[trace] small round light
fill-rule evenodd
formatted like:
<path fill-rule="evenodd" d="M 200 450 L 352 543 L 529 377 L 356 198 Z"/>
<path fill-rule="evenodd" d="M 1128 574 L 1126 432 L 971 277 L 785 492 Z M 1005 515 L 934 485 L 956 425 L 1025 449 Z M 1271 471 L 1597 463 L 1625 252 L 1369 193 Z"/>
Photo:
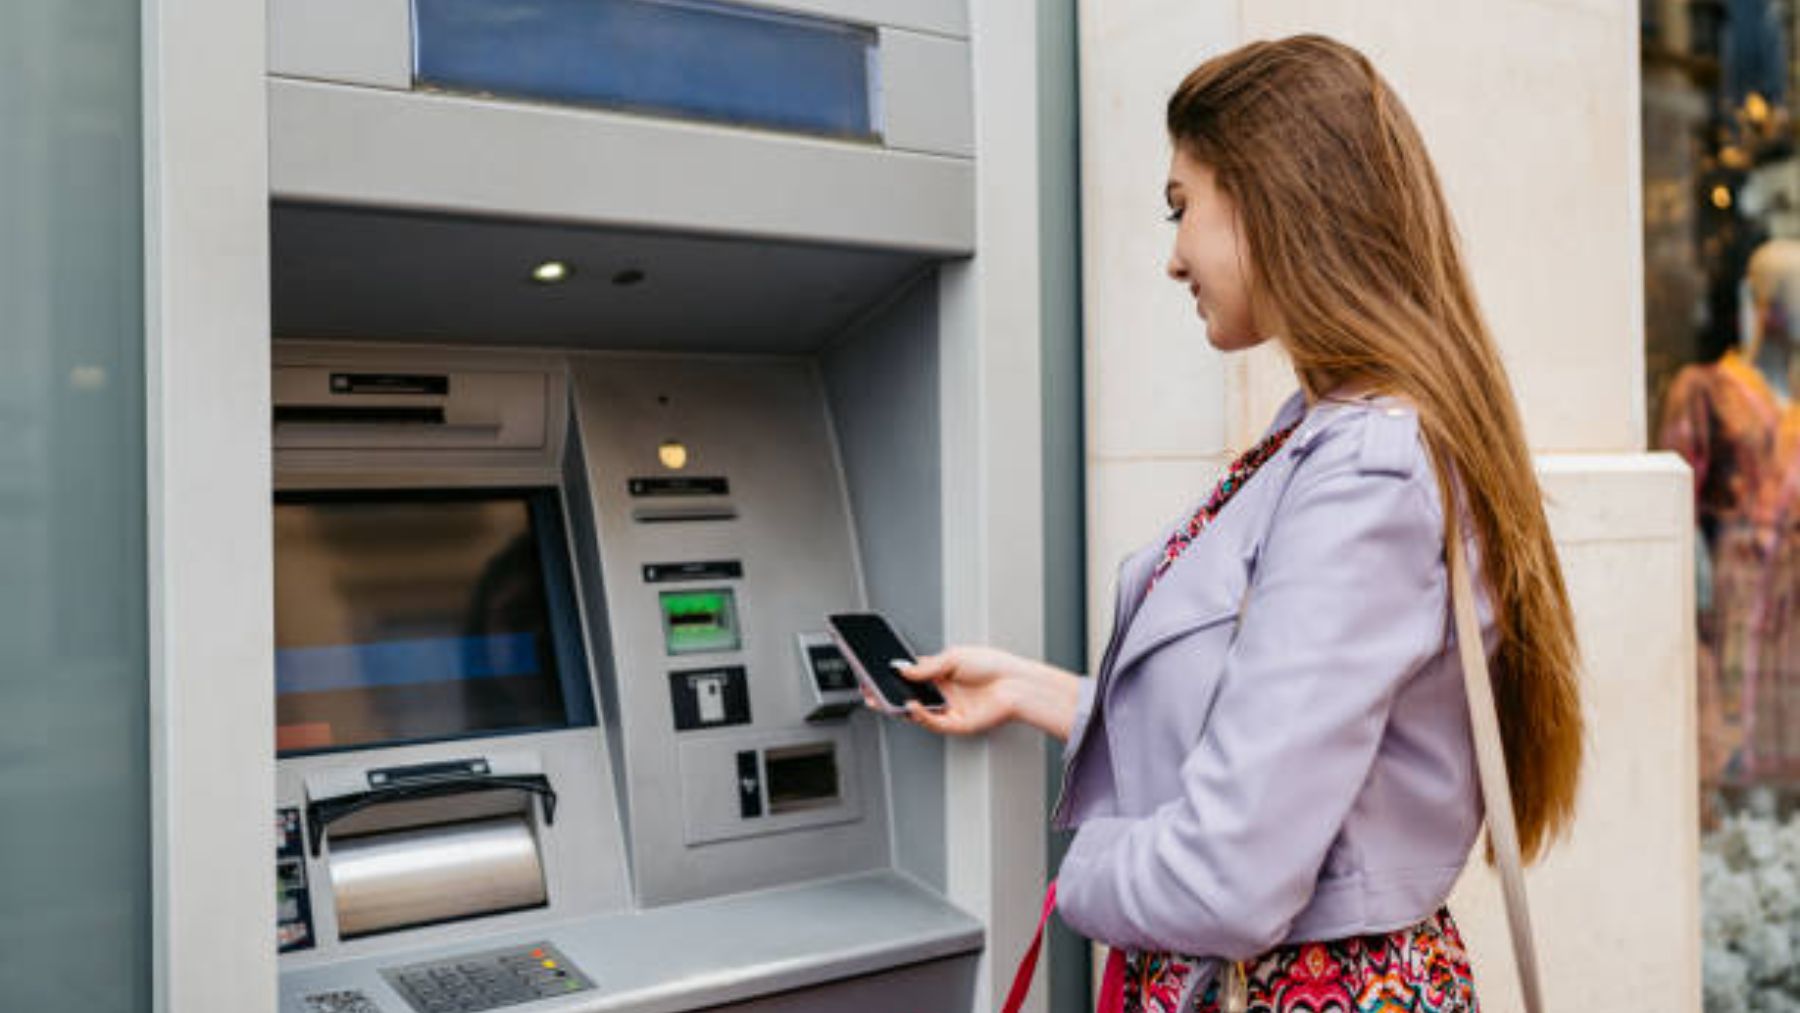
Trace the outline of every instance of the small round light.
<path fill-rule="evenodd" d="M 1711 192 L 1711 201 L 1716 208 L 1722 210 L 1730 208 L 1732 201 L 1731 191 L 1725 185 L 1716 185 Z"/>
<path fill-rule="evenodd" d="M 688 451 L 684 444 L 675 440 L 667 440 L 658 446 L 658 454 L 659 460 L 664 467 L 670 470 L 680 470 L 686 467 L 688 456 Z"/>
<path fill-rule="evenodd" d="M 567 280 L 571 273 L 569 265 L 563 262 L 551 260 L 541 263 L 534 267 L 531 273 L 532 280 L 540 284 L 555 284 Z"/>
<path fill-rule="evenodd" d="M 1766 121 L 1770 115 L 1771 109 L 1768 100 L 1757 92 L 1752 91 L 1747 94 L 1744 103 L 1744 111 L 1747 118 L 1751 123 L 1759 125 Z"/>

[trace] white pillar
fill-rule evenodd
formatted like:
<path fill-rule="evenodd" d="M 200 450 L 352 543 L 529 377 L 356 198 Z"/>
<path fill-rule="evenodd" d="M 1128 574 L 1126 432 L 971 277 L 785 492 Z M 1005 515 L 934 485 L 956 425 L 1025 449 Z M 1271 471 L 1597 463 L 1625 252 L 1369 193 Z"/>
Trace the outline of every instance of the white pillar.
<path fill-rule="evenodd" d="M 948 643 L 988 643 L 1037 658 L 1043 651 L 1043 540 L 1039 266 L 1037 5 L 1032 0 L 972 0 L 971 13 L 977 186 L 976 258 L 941 270 L 944 631 Z M 974 1008 L 997 1009 L 1035 924 L 1044 880 L 1045 804 L 1043 744 L 1035 730 L 1009 727 L 996 735 L 948 742 L 946 758 L 947 878 L 950 897 L 988 925 L 988 938 Z M 1029 1010 L 1044 1010 L 1042 971 Z"/>
<path fill-rule="evenodd" d="M 268 219 L 264 5 L 233 0 L 146 0 L 143 6 L 148 517 L 151 697 L 154 1008 L 160 1013 L 272 1013 L 276 1008 L 272 581 L 270 538 Z"/>

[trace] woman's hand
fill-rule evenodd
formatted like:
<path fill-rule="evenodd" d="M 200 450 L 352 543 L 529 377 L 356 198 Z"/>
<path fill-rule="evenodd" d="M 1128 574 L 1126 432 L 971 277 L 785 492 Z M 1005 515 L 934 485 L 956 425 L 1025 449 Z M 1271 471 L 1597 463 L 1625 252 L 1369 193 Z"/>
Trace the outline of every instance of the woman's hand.
<path fill-rule="evenodd" d="M 951 647 L 939 653 L 921 657 L 915 665 L 895 668 L 905 679 L 934 683 L 947 702 L 940 712 L 929 711 L 915 701 L 907 703 L 907 718 L 939 734 L 966 735 L 982 733 L 1012 720 L 1022 721 L 1065 741 L 1070 733 L 1080 693 L 1077 675 L 991 647 Z"/>

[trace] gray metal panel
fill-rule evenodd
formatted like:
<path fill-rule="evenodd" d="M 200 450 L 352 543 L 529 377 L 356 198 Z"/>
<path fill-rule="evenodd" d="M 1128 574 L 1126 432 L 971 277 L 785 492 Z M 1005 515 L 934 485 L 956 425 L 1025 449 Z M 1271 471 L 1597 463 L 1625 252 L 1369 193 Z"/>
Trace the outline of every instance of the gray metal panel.
<path fill-rule="evenodd" d="M 606 587 L 601 567 L 595 507 L 576 410 L 571 406 L 568 419 L 563 476 L 565 516 L 571 544 L 576 586 L 581 605 L 590 663 L 593 667 L 598 717 L 603 730 L 608 765 L 627 867 L 632 859 L 630 809 L 622 803 L 629 797 L 623 752 L 624 735 L 621 728 L 621 710 Z"/>
<path fill-rule="evenodd" d="M 595 728 L 289 758 L 278 763 L 275 793 L 279 807 L 305 807 L 305 779 L 336 769 L 402 766 L 502 754 L 534 755 L 560 797 L 554 825 L 536 826 L 549 905 L 540 909 L 340 941 L 330 893 L 329 849 L 306 862 L 317 944 L 313 949 L 284 954 L 279 961 L 284 972 L 364 956 L 379 957 L 425 947 L 457 945 L 511 929 L 529 930 L 557 922 L 629 908 L 627 873 L 606 751 Z"/>
<path fill-rule="evenodd" d="M 880 34 L 880 50 L 884 141 L 890 148 L 974 157 L 971 50 L 966 41 L 885 28 Z"/>
<path fill-rule="evenodd" d="M 917 651 L 933 651 L 942 646 L 942 597 L 936 272 L 928 272 L 902 291 L 894 301 L 847 332 L 821 360 L 849 493 L 870 607 L 887 614 Z M 889 755 L 895 855 L 898 866 L 941 888 L 945 882 L 944 758 L 941 740 L 906 723 L 883 721 L 882 727 Z"/>
<path fill-rule="evenodd" d="M 862 817 L 860 783 L 854 768 L 844 770 L 844 762 L 854 759 L 850 728 L 844 722 L 760 735 L 705 739 L 686 737 L 679 744 L 685 842 L 691 845 L 856 820 Z M 752 818 L 740 814 L 736 754 L 743 749 L 762 750 L 795 745 L 822 745 L 832 747 L 837 765 L 837 801 L 784 814 L 775 813 L 770 803 L 768 777 L 764 774 L 761 797 L 765 811 Z"/>
<path fill-rule="evenodd" d="M 281 203 L 272 214 L 273 327 L 276 335 L 674 351 L 802 352 L 814 350 L 919 270 L 924 258 L 897 251 L 744 239 Z M 528 283 L 530 269 L 549 258 L 564 262 L 573 273 L 559 285 Z M 634 285 L 613 283 L 624 269 L 640 273 Z"/>
<path fill-rule="evenodd" d="M 683 793 L 707 789 L 683 783 L 682 744 L 710 739 L 753 750 L 778 733 L 821 734 L 804 720 L 812 701 L 794 645 L 795 633 L 820 630 L 826 613 L 860 603 L 849 523 L 826 427 L 823 396 L 809 361 L 802 359 L 586 353 L 569 357 L 596 514 L 615 656 L 638 902 L 653 906 L 889 865 L 886 800 L 874 716 L 858 714 L 841 728 L 840 774 L 859 779 L 861 817 L 848 822 L 690 846 L 685 841 Z M 650 524 L 632 521 L 628 478 L 666 474 L 657 457 L 658 444 L 672 437 L 688 445 L 687 475 L 727 477 L 737 517 L 727 521 Z M 731 587 L 736 595 L 743 642 L 739 651 L 667 657 L 657 595 L 670 588 Z M 670 671 L 718 665 L 746 667 L 753 724 L 675 732 L 667 676 Z M 644 581 L 643 564 L 735 559 L 743 564 L 742 579 L 661 586 Z"/>
<path fill-rule="evenodd" d="M 973 162 L 964 158 L 882 150 L 878 147 L 622 114 L 275 79 L 270 81 L 271 194 L 285 199 L 847 244 L 945 254 L 973 252 Z"/>
<path fill-rule="evenodd" d="M 269 74 L 332 81 L 399 90 L 410 90 L 412 73 L 412 30 L 410 0 L 268 0 Z"/>
<path fill-rule="evenodd" d="M 917 1013 L 924 1009 L 939 1013 L 973 1008 L 977 962 L 973 956 L 929 961 L 878 973 L 787 992 L 757 1000 L 709 1008 L 709 1013 L 841 1013 L 850 1009 L 858 1013 Z"/>
<path fill-rule="evenodd" d="M 467 447 L 459 449 L 432 446 L 427 440 L 410 441 L 392 432 L 362 430 L 359 439 L 345 440 L 338 448 L 277 448 L 275 463 L 276 488 L 365 488 L 391 486 L 497 486 L 509 484 L 556 485 L 568 404 L 561 358 L 538 351 L 481 350 L 381 342 L 323 342 L 283 340 L 275 342 L 272 354 L 277 380 L 290 369 L 326 368 L 357 369 L 370 372 L 525 373 L 544 378 L 530 385 L 543 393 L 531 411 L 543 411 L 542 444 L 534 448 Z"/>
<path fill-rule="evenodd" d="M 599 1013 L 603 1011 L 670 1013 L 749 1001 L 933 961 L 958 958 L 971 964 L 984 939 L 981 925 L 931 891 L 895 873 L 873 873 L 638 912 L 615 914 L 544 927 L 508 928 L 462 942 L 284 973 L 279 986 L 282 1013 L 308 1013 L 301 997 L 310 993 L 359 988 L 385 1013 L 412 1013 L 379 973 L 385 966 L 547 940 L 596 983 L 596 990 L 539 1004 L 548 1013 Z M 968 1011 L 967 981 L 961 973 L 905 978 L 917 991 L 903 993 L 908 1010 Z M 818 1006 L 815 995 L 796 1009 L 862 1009 L 858 1004 Z M 786 1009 L 778 998 L 752 1009 Z M 866 994 L 855 986 L 845 996 Z"/>

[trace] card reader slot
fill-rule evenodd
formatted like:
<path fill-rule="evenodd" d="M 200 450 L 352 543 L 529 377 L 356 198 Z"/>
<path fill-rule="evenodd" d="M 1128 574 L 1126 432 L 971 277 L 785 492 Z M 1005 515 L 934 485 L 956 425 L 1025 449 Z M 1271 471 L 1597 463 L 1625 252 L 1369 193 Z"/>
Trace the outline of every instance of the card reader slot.
<path fill-rule="evenodd" d="M 639 523 L 677 523 L 722 521 L 735 519 L 738 515 L 736 508 L 730 504 L 682 507 L 676 506 L 633 508 L 632 519 Z"/>
<path fill-rule="evenodd" d="M 446 424 L 446 414 L 443 406 L 321 405 L 278 405 L 273 410 L 273 422 L 278 426 L 415 424 L 440 426 Z"/>
<path fill-rule="evenodd" d="M 545 825 L 554 825 L 557 793 L 543 774 L 509 776 L 458 776 L 426 781 L 407 782 L 363 792 L 309 802 L 307 809 L 308 850 L 314 859 L 319 856 L 325 832 L 331 824 L 374 807 L 431 798 L 442 798 L 468 793 L 500 791 L 524 792 L 538 797 Z"/>

